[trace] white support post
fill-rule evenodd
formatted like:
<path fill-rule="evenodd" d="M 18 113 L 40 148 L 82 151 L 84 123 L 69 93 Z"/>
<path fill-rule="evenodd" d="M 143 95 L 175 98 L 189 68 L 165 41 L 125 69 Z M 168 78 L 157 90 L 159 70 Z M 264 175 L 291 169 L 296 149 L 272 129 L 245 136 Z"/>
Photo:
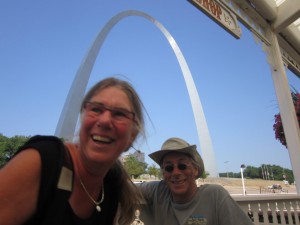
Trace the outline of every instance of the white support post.
<path fill-rule="evenodd" d="M 296 183 L 297 193 L 300 193 L 300 162 L 299 164 L 300 156 L 300 137 L 299 126 L 294 107 L 291 95 L 291 92 L 286 75 L 285 69 L 281 54 L 280 48 L 278 43 L 277 36 L 271 31 L 272 43 L 268 56 L 271 62 L 270 64 L 271 68 L 272 76 L 276 93 L 279 108 L 281 117 L 283 124 L 284 131 L 287 143 L 289 155 L 294 176 Z"/>

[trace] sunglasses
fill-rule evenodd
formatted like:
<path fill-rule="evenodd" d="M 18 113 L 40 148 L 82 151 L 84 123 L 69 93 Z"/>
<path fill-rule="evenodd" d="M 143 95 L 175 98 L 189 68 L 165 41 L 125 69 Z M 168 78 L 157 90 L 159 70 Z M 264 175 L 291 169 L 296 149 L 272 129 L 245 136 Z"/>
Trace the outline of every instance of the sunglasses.
<path fill-rule="evenodd" d="M 166 172 L 170 173 L 174 170 L 175 166 L 173 165 L 168 165 L 164 167 L 163 166 L 163 170 Z M 188 166 L 187 164 L 181 163 L 179 164 L 177 164 L 177 168 L 182 171 L 186 170 Z"/>

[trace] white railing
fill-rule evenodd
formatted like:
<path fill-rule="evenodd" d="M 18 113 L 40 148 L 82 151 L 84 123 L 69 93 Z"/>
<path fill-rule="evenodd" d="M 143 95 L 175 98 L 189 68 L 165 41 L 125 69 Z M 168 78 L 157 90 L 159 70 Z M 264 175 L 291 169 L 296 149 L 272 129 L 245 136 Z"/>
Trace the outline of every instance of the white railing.
<path fill-rule="evenodd" d="M 300 225 L 300 194 L 270 194 L 268 195 L 248 195 L 244 196 L 240 195 L 232 195 L 233 199 L 238 203 L 243 210 L 252 220 L 255 225 L 292 225 Z M 150 210 L 147 205 L 141 205 L 140 209 L 136 213 L 136 218 L 132 225 L 153 225 L 153 218 L 151 214 Z"/>
<path fill-rule="evenodd" d="M 300 195 L 296 194 L 285 194 L 275 195 L 271 194 L 269 195 L 262 195 L 240 196 L 232 196 L 235 200 L 238 203 L 245 213 L 247 213 L 254 223 L 256 225 L 263 225 L 267 224 L 267 225 L 271 224 L 276 225 L 280 224 L 284 225 L 289 224 L 300 225 Z"/>

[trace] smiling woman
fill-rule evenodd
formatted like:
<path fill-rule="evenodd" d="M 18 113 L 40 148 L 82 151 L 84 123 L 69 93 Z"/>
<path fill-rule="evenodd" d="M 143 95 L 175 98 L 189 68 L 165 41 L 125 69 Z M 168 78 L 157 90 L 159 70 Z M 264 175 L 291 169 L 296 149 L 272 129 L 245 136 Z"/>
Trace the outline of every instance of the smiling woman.
<path fill-rule="evenodd" d="M 64 143 L 55 136 L 36 136 L 30 139 L 0 171 L 0 220 L 2 225 L 15 225 L 19 224 L 34 225 L 45 225 L 98 224 L 129 224 L 133 221 L 136 208 L 140 204 L 141 196 L 118 159 L 121 153 L 128 150 L 138 136 L 144 133 L 143 105 L 138 95 L 134 89 L 128 82 L 114 78 L 106 78 L 92 87 L 83 100 L 81 108 L 81 125 L 79 135 L 79 141 L 75 143 Z M 22 205 L 18 202 L 26 202 L 26 208 Z M 22 186 L 22 191 L 18 189 Z"/>

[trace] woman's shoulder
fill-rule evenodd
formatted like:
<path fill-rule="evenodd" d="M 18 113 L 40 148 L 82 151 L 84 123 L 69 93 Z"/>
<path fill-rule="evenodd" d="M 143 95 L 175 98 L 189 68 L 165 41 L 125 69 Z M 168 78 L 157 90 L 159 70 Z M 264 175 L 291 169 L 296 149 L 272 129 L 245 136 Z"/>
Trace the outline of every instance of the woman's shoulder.
<path fill-rule="evenodd" d="M 52 149 L 57 148 L 53 146 L 59 146 L 61 143 L 58 144 L 58 138 L 51 136 L 34 136 L 28 140 L 24 145 L 19 148 L 17 152 L 2 169 L 3 173 L 7 174 L 16 171 L 20 174 L 20 173 L 31 174 L 30 177 L 35 177 L 36 174 L 39 178 L 42 163 L 44 158 L 47 159 L 51 158 L 52 153 L 53 152 L 58 152 Z M 48 155 L 47 150 L 52 152 Z M 48 145 L 51 141 L 52 145 Z"/>
<path fill-rule="evenodd" d="M 20 147 L 17 153 L 17 155 L 23 152 L 32 149 L 36 149 L 39 154 L 43 163 L 44 164 L 48 162 L 51 164 L 54 162 L 61 164 L 62 158 L 64 157 L 65 151 L 65 146 L 63 140 L 55 136 L 37 135 L 32 137 L 24 144 L 24 145 Z"/>
<path fill-rule="evenodd" d="M 40 168 L 41 159 L 39 153 L 33 148 L 27 148 L 26 151 L 20 151 L 19 153 L 9 160 L 9 161 L 1 170 L 3 171 L 4 169 L 6 174 L 10 171 L 14 172 L 13 171 L 15 170 L 19 172 L 17 173 L 23 172 L 28 174 L 31 170 L 35 170 L 39 168 Z"/>

